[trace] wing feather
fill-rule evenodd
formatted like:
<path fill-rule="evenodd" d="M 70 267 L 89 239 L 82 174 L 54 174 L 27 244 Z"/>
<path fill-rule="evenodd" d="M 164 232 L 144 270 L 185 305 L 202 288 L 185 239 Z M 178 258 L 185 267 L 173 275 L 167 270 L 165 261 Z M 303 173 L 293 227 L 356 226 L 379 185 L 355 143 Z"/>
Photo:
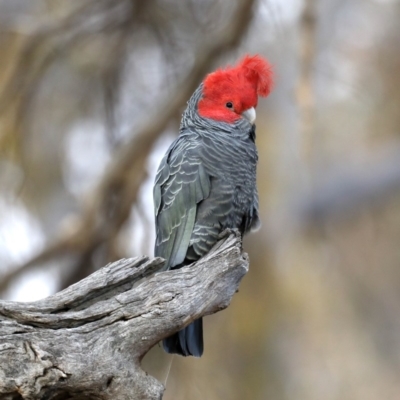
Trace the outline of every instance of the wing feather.
<path fill-rule="evenodd" d="M 189 141 L 179 138 L 173 144 L 161 163 L 156 177 L 154 189 L 154 202 L 156 221 L 156 234 L 155 255 L 166 259 L 165 269 L 168 269 L 180 264 L 184 261 L 195 224 L 198 204 L 209 196 L 211 187 L 210 179 L 201 163 L 196 145 Z"/>

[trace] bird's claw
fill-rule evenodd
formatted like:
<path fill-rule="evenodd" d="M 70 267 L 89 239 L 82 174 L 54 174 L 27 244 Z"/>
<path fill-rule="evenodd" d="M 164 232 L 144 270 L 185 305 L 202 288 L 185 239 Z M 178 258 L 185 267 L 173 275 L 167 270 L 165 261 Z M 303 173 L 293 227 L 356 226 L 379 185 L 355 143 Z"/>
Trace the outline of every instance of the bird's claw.
<path fill-rule="evenodd" d="M 221 232 L 218 236 L 219 241 L 220 240 L 228 237 L 232 234 L 236 236 L 237 237 L 241 237 L 241 235 L 238 229 L 227 228 Z"/>

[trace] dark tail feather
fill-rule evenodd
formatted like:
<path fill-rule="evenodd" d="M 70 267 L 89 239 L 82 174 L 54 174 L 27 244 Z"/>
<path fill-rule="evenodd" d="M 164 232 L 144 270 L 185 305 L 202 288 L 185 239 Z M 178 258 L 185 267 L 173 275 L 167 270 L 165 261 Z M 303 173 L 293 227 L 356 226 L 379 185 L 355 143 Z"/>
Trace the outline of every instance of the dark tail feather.
<path fill-rule="evenodd" d="M 196 320 L 182 330 L 163 340 L 163 346 L 164 350 L 168 353 L 175 354 L 179 354 L 183 356 L 191 356 L 200 357 L 203 353 L 203 330 L 202 317 L 201 319 Z"/>

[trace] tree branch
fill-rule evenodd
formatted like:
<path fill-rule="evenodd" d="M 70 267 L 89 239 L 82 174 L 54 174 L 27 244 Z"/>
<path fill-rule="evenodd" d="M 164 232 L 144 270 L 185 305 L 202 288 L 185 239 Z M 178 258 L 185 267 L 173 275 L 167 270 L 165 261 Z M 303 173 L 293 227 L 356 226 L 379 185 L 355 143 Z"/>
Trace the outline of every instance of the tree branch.
<path fill-rule="evenodd" d="M 390 148 L 382 149 L 377 161 L 369 159 L 368 163 L 355 167 L 352 163 L 347 165 L 342 162 L 330 171 L 321 172 L 315 185 L 310 191 L 298 196 L 294 205 L 294 215 L 303 227 L 319 227 L 332 220 L 347 220 L 366 208 L 382 207 L 400 193 L 400 168 L 398 160 L 398 156 L 400 149 L 400 144 L 392 143 Z"/>
<path fill-rule="evenodd" d="M 209 255 L 190 266 L 177 270 L 158 273 L 164 264 L 162 259 L 142 257 L 118 261 L 107 266 L 65 290 L 43 300 L 30 303 L 0 302 L 0 399 L 132 399 L 161 399 L 164 389 L 163 385 L 140 368 L 140 361 L 150 348 L 164 338 L 186 326 L 195 319 L 218 311 L 227 307 L 248 269 L 247 255 L 241 253 L 241 240 L 236 234 L 231 234 L 226 240 L 218 243 Z"/>

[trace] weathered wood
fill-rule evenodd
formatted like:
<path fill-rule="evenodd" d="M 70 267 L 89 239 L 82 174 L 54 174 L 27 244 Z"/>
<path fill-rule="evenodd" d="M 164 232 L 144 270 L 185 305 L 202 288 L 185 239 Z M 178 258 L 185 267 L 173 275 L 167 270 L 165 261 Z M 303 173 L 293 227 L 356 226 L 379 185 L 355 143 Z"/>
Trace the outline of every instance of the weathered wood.
<path fill-rule="evenodd" d="M 108 265 L 87 278 L 52 296 L 40 301 L 29 303 L 0 301 L 0 399 L 147 399 L 161 399 L 164 391 L 163 385 L 140 368 L 140 361 L 149 349 L 162 339 L 184 327 L 197 318 L 226 308 L 248 268 L 247 256 L 241 253 L 241 240 L 234 233 L 219 243 L 207 257 L 192 265 L 178 270 L 162 272 L 163 260 L 159 258 L 151 259 L 144 257 L 121 260 Z"/>

